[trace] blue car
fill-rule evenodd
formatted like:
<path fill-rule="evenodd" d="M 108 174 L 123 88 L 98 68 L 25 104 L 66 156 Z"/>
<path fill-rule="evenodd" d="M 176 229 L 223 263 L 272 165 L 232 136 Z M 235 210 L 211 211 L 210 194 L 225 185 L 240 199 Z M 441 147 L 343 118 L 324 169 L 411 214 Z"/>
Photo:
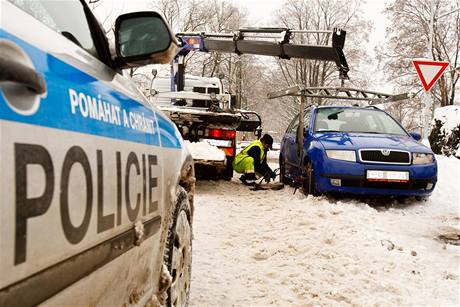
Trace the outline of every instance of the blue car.
<path fill-rule="evenodd" d="M 306 110 L 304 117 L 304 129 L 299 129 L 299 115 L 295 117 L 288 127 L 281 143 L 280 156 L 279 158 L 281 181 L 303 187 L 305 193 L 315 195 L 332 192 L 365 195 L 414 196 L 419 199 L 427 198 L 434 190 L 437 180 L 437 164 L 432 150 L 419 142 L 421 138 L 419 133 L 409 133 L 394 119 L 384 111 L 374 107 L 312 106 Z"/>

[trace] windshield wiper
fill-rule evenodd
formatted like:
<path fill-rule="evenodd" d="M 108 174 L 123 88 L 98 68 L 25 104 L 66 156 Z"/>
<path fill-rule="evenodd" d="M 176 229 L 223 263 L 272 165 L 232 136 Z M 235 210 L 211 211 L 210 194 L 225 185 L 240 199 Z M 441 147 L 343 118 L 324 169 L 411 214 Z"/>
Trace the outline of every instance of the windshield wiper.
<path fill-rule="evenodd" d="M 337 115 L 344 112 L 344 110 L 341 110 L 330 114 L 326 117 L 330 120 L 337 120 L 338 118 L 338 116 Z"/>

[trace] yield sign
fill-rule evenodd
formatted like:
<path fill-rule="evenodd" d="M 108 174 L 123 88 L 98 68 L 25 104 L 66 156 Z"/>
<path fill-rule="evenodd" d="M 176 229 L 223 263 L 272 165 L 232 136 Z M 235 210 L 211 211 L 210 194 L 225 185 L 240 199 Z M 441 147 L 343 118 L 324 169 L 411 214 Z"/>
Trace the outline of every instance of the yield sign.
<path fill-rule="evenodd" d="M 423 86 L 425 91 L 429 91 L 441 76 L 444 71 L 448 66 L 449 64 L 448 62 L 444 62 L 428 60 L 413 60 L 412 62 L 415 68 Z"/>

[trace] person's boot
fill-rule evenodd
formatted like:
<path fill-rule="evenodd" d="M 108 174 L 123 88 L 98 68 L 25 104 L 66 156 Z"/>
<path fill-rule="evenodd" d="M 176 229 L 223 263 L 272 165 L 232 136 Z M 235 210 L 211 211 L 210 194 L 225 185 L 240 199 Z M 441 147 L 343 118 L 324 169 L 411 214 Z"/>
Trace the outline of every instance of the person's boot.
<path fill-rule="evenodd" d="M 255 173 L 245 173 L 239 178 L 242 183 L 248 186 L 254 186 L 256 180 Z"/>

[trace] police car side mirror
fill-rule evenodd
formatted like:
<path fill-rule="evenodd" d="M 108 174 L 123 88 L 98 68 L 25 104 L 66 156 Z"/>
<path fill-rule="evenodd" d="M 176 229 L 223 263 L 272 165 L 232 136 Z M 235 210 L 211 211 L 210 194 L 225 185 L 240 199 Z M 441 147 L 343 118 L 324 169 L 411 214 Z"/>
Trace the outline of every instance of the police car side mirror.
<path fill-rule="evenodd" d="M 117 66 L 124 68 L 140 66 L 151 64 L 165 64 L 170 62 L 177 53 L 178 43 L 175 37 L 161 15 L 153 11 L 139 12 L 125 14 L 118 17 L 115 24 L 115 43 L 117 56 L 116 61 Z"/>

